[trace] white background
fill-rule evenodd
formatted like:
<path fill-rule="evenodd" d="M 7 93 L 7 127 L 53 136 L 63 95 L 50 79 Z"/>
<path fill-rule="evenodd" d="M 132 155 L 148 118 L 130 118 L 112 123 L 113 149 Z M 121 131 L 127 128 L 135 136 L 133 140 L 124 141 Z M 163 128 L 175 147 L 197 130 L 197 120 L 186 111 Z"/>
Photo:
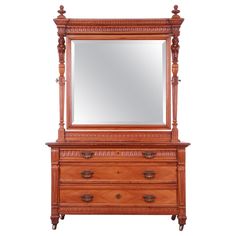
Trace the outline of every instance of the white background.
<path fill-rule="evenodd" d="M 14 1 L 1 1 L 0 26 L 0 67 L 0 112 L 0 139 L 0 235 L 86 235 L 137 235 L 212 235 L 216 234 L 235 235 L 235 201 L 236 197 L 235 188 L 236 173 L 235 168 L 236 115 L 234 111 L 236 98 L 235 88 L 236 84 L 235 67 L 236 54 L 235 1 L 199 0 L 170 1 L 164 0 L 102 0 L 32 1 L 28 0 Z M 60 4 L 64 4 L 68 17 L 113 18 L 137 18 L 170 17 L 173 5 L 178 4 L 185 20 L 181 29 L 179 62 L 180 68 L 179 111 L 180 140 L 193 143 L 187 150 L 187 224 L 183 232 L 178 231 L 177 221 L 172 222 L 169 216 L 66 216 L 64 222 L 60 222 L 56 231 L 51 231 L 50 214 L 50 151 L 44 142 L 56 140 L 59 116 L 58 109 L 58 86 L 55 82 L 58 72 L 57 40 L 56 29 L 52 19 L 57 16 L 57 11 Z"/>

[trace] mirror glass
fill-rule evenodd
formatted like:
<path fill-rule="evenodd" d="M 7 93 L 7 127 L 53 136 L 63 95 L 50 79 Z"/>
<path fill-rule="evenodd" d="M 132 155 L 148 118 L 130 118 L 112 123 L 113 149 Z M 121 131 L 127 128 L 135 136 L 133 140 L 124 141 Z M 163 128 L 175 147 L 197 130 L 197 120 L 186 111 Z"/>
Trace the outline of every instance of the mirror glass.
<path fill-rule="evenodd" d="M 72 118 L 72 124 L 85 124 L 89 125 L 93 124 L 106 125 L 162 125 L 166 123 L 166 40 L 72 40 L 71 51 L 71 64 Z"/>

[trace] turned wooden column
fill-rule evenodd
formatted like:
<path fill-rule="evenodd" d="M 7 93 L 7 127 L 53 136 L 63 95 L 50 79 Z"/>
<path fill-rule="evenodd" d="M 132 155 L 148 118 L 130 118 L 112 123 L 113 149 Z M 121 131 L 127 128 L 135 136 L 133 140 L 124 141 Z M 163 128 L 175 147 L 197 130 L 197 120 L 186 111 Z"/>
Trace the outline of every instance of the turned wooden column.
<path fill-rule="evenodd" d="M 65 45 L 66 27 L 65 27 L 67 20 L 64 14 L 67 11 L 64 11 L 64 7 L 61 5 L 59 10 L 58 11 L 59 15 L 58 16 L 54 21 L 57 25 L 58 33 L 59 40 L 58 38 L 58 46 L 57 46 L 59 57 L 59 80 L 58 78 L 59 86 L 59 97 L 60 117 L 58 133 L 58 137 L 57 141 L 62 143 L 65 139 L 64 117 L 64 110 L 65 90 L 65 75 L 64 77 L 65 69 L 65 53 L 66 47 Z"/>
<path fill-rule="evenodd" d="M 175 27 L 174 23 L 175 21 L 180 19 L 180 16 L 177 14 L 180 12 L 177 5 L 175 5 L 174 8 L 175 9 L 171 12 L 174 14 L 171 19 L 173 23 L 172 29 L 173 35 L 171 48 L 172 56 L 172 105 L 172 132 L 172 142 L 178 142 L 178 129 L 177 124 L 178 126 L 177 119 L 177 113 L 178 93 L 178 62 L 179 44 L 179 40 L 178 38 L 180 33 L 179 31 L 179 27 Z"/>

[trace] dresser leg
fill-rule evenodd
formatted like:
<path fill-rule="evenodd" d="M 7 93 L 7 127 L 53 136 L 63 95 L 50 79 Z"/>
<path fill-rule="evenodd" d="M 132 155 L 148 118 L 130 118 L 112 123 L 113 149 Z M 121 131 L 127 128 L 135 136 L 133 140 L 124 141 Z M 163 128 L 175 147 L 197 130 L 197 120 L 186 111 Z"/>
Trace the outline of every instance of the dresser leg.
<path fill-rule="evenodd" d="M 59 216 L 51 216 L 52 228 L 54 231 L 57 227 L 57 225 L 59 220 Z"/>
<path fill-rule="evenodd" d="M 183 231 L 184 225 L 179 225 L 179 231 Z"/>
<path fill-rule="evenodd" d="M 63 220 L 64 220 L 65 216 L 65 214 L 60 214 L 60 219 Z"/>
<path fill-rule="evenodd" d="M 171 218 L 173 221 L 176 219 L 176 215 L 172 215 Z"/>
<path fill-rule="evenodd" d="M 184 226 L 186 223 L 186 221 L 187 217 L 185 216 L 178 216 L 179 230 L 182 231 L 184 227 Z"/>

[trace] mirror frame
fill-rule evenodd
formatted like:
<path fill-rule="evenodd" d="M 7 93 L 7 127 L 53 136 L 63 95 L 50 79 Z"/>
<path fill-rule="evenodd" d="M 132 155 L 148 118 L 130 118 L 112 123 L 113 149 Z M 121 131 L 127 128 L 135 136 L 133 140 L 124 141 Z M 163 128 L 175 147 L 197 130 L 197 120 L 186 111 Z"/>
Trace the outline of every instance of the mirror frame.
<path fill-rule="evenodd" d="M 67 129 L 80 129 L 98 130 L 96 129 L 103 130 L 109 130 L 107 129 L 116 130 L 116 129 L 123 130 L 144 130 L 165 129 L 169 130 L 171 127 L 171 58 L 171 39 L 169 35 L 117 35 L 68 35 L 67 37 L 66 44 L 67 48 L 66 53 L 66 87 L 67 97 L 66 95 L 67 113 Z M 71 59 L 72 61 L 71 54 L 71 40 L 165 40 L 166 42 L 166 110 L 165 108 L 166 115 L 166 119 L 164 124 L 146 124 L 148 125 L 143 124 L 137 125 L 127 124 L 72 124 L 72 91 L 71 64 L 72 66 Z"/>
<path fill-rule="evenodd" d="M 59 85 L 59 120 L 58 137 L 57 142 L 61 143 L 67 141 L 71 142 L 91 141 L 100 141 L 106 138 L 119 141 L 131 140 L 153 142 L 179 142 L 178 135 L 178 124 L 177 120 L 178 102 L 178 65 L 180 27 L 185 20 L 178 15 L 179 11 L 176 4 L 170 18 L 121 19 L 94 19 L 68 18 L 64 15 L 66 12 L 61 4 L 59 14 L 54 20 L 57 27 L 58 43 L 57 47 L 59 63 L 58 67 L 59 71 L 59 76 L 57 80 Z M 70 94 L 65 94 L 65 85 L 69 88 L 65 75 L 65 56 L 67 53 L 67 60 L 69 54 L 67 48 L 70 48 L 69 44 L 71 39 L 75 38 L 88 39 L 96 38 L 114 38 L 122 40 L 123 38 L 142 39 L 152 39 L 154 38 L 161 39 L 165 38 L 172 41 L 169 49 L 171 53 L 167 62 L 171 67 L 171 81 L 170 80 L 170 74 L 168 80 L 171 84 L 171 94 L 168 90 L 168 98 L 172 102 L 168 102 L 169 106 L 167 110 L 171 115 L 165 127 L 144 125 L 140 126 L 129 126 L 118 125 L 112 126 L 108 125 L 106 126 L 102 125 L 96 126 L 86 125 L 74 127 L 70 124 L 70 119 L 67 118 L 67 129 L 65 129 L 65 97 L 68 103 Z M 69 105 L 67 108 L 67 116 L 69 109 Z M 67 46 L 65 43 L 65 38 L 67 41 Z M 172 124 L 170 128 L 170 124 L 169 120 Z M 134 132 L 128 132 L 132 130 Z"/>

